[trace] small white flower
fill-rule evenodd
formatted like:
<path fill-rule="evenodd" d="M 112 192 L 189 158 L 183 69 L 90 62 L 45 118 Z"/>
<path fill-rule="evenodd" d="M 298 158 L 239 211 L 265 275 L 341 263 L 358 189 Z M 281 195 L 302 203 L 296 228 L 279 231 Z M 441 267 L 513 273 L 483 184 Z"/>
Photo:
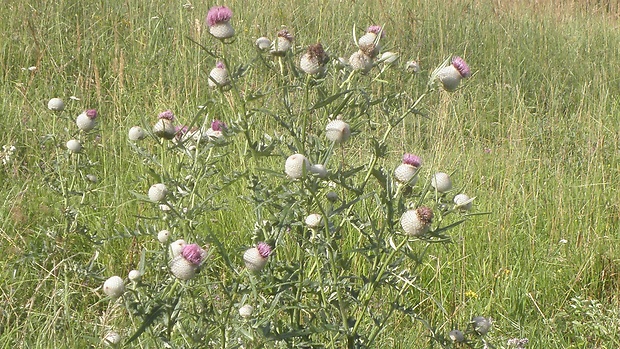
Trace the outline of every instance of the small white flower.
<path fill-rule="evenodd" d="M 125 285 L 123 279 L 118 276 L 112 276 L 104 282 L 103 288 L 103 292 L 107 295 L 112 298 L 118 298 L 124 293 L 125 289 Z"/>

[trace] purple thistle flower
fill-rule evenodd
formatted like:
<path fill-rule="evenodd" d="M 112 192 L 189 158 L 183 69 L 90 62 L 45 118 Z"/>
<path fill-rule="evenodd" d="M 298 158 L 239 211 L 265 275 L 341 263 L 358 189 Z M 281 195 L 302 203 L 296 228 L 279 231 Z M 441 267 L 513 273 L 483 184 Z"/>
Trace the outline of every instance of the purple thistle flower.
<path fill-rule="evenodd" d="M 290 42 L 292 42 L 294 39 L 293 35 L 286 29 L 281 29 L 283 30 L 278 31 L 277 35 L 278 37 L 282 37 L 286 39 Z"/>
<path fill-rule="evenodd" d="M 162 112 L 158 115 L 158 119 L 165 119 L 170 121 L 174 121 L 174 115 L 171 110 L 167 110 L 163 112 Z"/>
<path fill-rule="evenodd" d="M 205 257 L 205 252 L 199 245 L 195 244 L 188 244 L 183 247 L 181 254 L 184 258 L 192 264 L 198 266 L 202 263 Z"/>
<path fill-rule="evenodd" d="M 369 33 L 375 33 L 373 34 L 379 35 L 380 32 L 381 34 L 381 38 L 383 38 L 385 37 L 385 33 L 386 32 L 382 31 L 382 27 L 378 25 L 372 25 L 370 26 L 369 26 L 366 32 Z"/>
<path fill-rule="evenodd" d="M 207 18 L 207 23 L 210 28 L 218 23 L 227 22 L 231 19 L 232 15 L 232 11 L 228 7 L 224 6 L 214 6 L 208 11 Z"/>
<path fill-rule="evenodd" d="M 94 109 L 90 109 L 85 111 L 86 116 L 90 119 L 93 120 L 97 118 L 97 111 Z"/>
<path fill-rule="evenodd" d="M 182 125 L 184 126 L 175 126 L 175 135 L 177 139 L 181 139 L 189 130 L 188 126 Z"/>
<path fill-rule="evenodd" d="M 260 242 L 256 246 L 259 253 L 263 258 L 265 258 L 269 257 L 272 251 L 271 246 L 268 244 L 264 242 Z"/>
<path fill-rule="evenodd" d="M 420 167 L 422 162 L 421 161 L 420 157 L 409 153 L 405 153 L 403 156 L 402 163 L 410 165 L 417 168 L 418 167 Z"/>
<path fill-rule="evenodd" d="M 471 76 L 471 71 L 468 65 L 465 61 L 465 60 L 458 56 L 454 56 L 452 60 L 452 64 L 458 71 L 463 78 L 467 78 Z"/>
<path fill-rule="evenodd" d="M 223 62 L 219 61 L 216 64 L 216 68 L 221 69 L 225 69 L 225 66 Z"/>
<path fill-rule="evenodd" d="M 224 131 L 227 127 L 227 125 L 223 122 L 219 120 L 216 119 L 212 121 L 211 125 L 211 129 L 214 131 Z"/>

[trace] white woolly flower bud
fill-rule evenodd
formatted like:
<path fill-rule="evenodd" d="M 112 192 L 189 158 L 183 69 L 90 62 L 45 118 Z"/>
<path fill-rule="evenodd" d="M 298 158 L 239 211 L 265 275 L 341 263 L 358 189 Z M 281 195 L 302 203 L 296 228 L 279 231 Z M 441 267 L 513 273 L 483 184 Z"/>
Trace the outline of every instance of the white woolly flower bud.
<path fill-rule="evenodd" d="M 164 184 L 160 183 L 156 183 L 158 184 L 154 184 L 149 188 L 148 195 L 149 199 L 154 202 L 160 202 L 164 201 L 166 196 L 168 193 L 167 187 Z"/>
<path fill-rule="evenodd" d="M 138 126 L 135 126 L 131 127 L 128 133 L 128 137 L 131 141 L 135 142 L 141 140 L 143 140 L 146 136 L 146 134 L 142 127 Z"/>
<path fill-rule="evenodd" d="M 114 331 L 109 331 L 106 335 L 103 340 L 106 345 L 110 346 L 115 347 L 119 345 L 121 341 L 121 337 L 118 333 Z"/>
<path fill-rule="evenodd" d="M 380 57 L 380 61 L 388 64 L 392 64 L 396 62 L 397 61 L 399 57 L 398 53 L 396 53 L 388 51 L 389 52 L 384 52 Z"/>
<path fill-rule="evenodd" d="M 465 338 L 463 332 L 459 330 L 452 330 L 449 334 L 449 336 L 454 342 L 461 343 L 465 341 Z"/>
<path fill-rule="evenodd" d="M 123 279 L 118 276 L 112 276 L 104 282 L 103 288 L 103 292 L 108 296 L 112 298 L 118 298 L 124 293 L 125 289 L 125 285 Z"/>
<path fill-rule="evenodd" d="M 190 280 L 196 275 L 197 267 L 189 261 L 179 254 L 170 261 L 169 265 L 171 273 L 176 277 L 181 280 Z"/>
<path fill-rule="evenodd" d="M 458 208 L 465 211 L 469 211 L 471 208 L 474 200 L 467 195 L 465 194 L 459 194 L 454 197 L 454 202 L 456 206 L 456 208 Z"/>
<path fill-rule="evenodd" d="M 177 131 L 174 125 L 173 120 L 163 119 L 159 119 L 153 127 L 153 132 L 156 136 L 161 137 L 165 139 L 172 140 L 175 136 Z"/>
<path fill-rule="evenodd" d="M 271 44 L 271 40 L 268 38 L 264 37 L 260 37 L 256 40 L 255 44 L 258 49 L 264 51 L 270 48 Z"/>
<path fill-rule="evenodd" d="M 171 243 L 169 248 L 170 254 L 172 258 L 176 257 L 180 255 L 183 249 L 187 244 L 185 240 L 181 239 L 179 239 Z"/>
<path fill-rule="evenodd" d="M 323 225 L 323 217 L 319 214 L 314 213 L 307 216 L 305 220 L 305 223 L 307 227 L 314 230 L 314 229 L 318 229 L 322 227 Z"/>
<path fill-rule="evenodd" d="M 65 105 L 62 99 L 58 98 L 53 98 L 48 101 L 48 109 L 52 110 L 53 111 L 63 111 L 65 107 Z"/>
<path fill-rule="evenodd" d="M 310 172 L 314 174 L 320 178 L 325 178 L 328 176 L 328 172 L 324 165 L 320 164 L 315 164 L 309 167 Z"/>
<path fill-rule="evenodd" d="M 211 87 L 225 87 L 229 85 L 230 81 L 228 72 L 226 68 L 222 62 L 217 62 L 216 67 L 211 70 L 209 76 L 208 85 Z"/>
<path fill-rule="evenodd" d="M 300 154 L 293 154 L 286 159 L 285 166 L 285 173 L 292 179 L 301 179 L 310 169 L 310 163 L 304 155 Z"/>
<path fill-rule="evenodd" d="M 140 271 L 134 269 L 129 272 L 128 275 L 129 280 L 133 282 L 137 282 L 141 280 L 142 275 L 140 272 Z"/>
<path fill-rule="evenodd" d="M 76 124 L 79 129 L 83 131 L 87 132 L 95 128 L 96 124 L 95 120 L 97 116 L 97 114 L 96 110 L 92 109 L 91 110 L 87 110 L 78 115 L 76 119 Z"/>
<path fill-rule="evenodd" d="M 244 318 L 248 318 L 251 317 L 252 314 L 254 309 L 253 308 L 251 305 L 245 304 L 239 308 L 239 312 L 240 316 Z"/>
<path fill-rule="evenodd" d="M 82 146 L 80 142 L 78 140 L 72 139 L 68 141 L 67 141 L 66 145 L 67 149 L 74 153 L 77 153 L 81 151 L 82 150 Z"/>
<path fill-rule="evenodd" d="M 435 188 L 438 192 L 443 193 L 444 193 L 452 189 L 452 183 L 450 178 L 448 174 L 443 172 L 437 172 L 439 173 L 435 173 L 431 180 L 431 184 L 433 188 Z"/>
<path fill-rule="evenodd" d="M 337 143 L 341 143 L 346 141 L 350 138 L 351 132 L 349 124 L 339 119 L 336 119 L 329 122 L 326 127 L 326 138 L 331 141 Z"/>
<path fill-rule="evenodd" d="M 406 234 L 412 236 L 419 236 L 427 232 L 430 228 L 432 222 L 433 214 L 432 210 L 427 207 L 419 207 L 419 208 L 406 211 L 401 217 L 400 224 Z"/>
<path fill-rule="evenodd" d="M 158 232 L 157 238 L 160 243 L 165 243 L 168 241 L 170 234 L 171 233 L 167 230 L 162 230 Z"/>
<path fill-rule="evenodd" d="M 265 266 L 271 253 L 271 247 L 267 244 L 263 242 L 258 243 L 256 247 L 253 247 L 245 251 L 243 256 L 244 262 L 249 271 L 256 272 L 261 271 Z"/>
<path fill-rule="evenodd" d="M 353 70 L 358 70 L 365 74 L 369 72 L 373 66 L 372 58 L 360 50 L 352 54 L 349 60 L 349 64 Z"/>
<path fill-rule="evenodd" d="M 409 184 L 410 186 L 414 186 L 418 180 L 417 172 L 417 168 L 409 164 L 402 163 L 396 168 L 394 172 L 394 176 L 398 183 L 403 184 Z"/>
<path fill-rule="evenodd" d="M 472 322 L 473 326 L 476 332 L 481 335 L 486 335 L 489 331 L 490 330 L 492 325 L 492 321 L 489 317 L 489 319 L 480 316 L 472 318 Z"/>

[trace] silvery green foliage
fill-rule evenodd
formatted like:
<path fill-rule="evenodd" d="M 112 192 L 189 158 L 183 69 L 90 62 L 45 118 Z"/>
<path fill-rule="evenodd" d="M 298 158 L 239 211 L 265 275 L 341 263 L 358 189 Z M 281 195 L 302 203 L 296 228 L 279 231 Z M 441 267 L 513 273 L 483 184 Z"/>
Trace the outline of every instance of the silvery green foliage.
<path fill-rule="evenodd" d="M 153 137 L 138 144 L 129 142 L 151 178 L 136 178 L 137 183 L 165 183 L 169 194 L 161 200 L 148 200 L 146 187 L 135 196 L 151 207 L 132 235 L 150 236 L 159 249 L 144 249 L 138 270 L 142 276 L 123 296 L 126 312 L 141 324 L 125 342 L 132 343 L 146 334 L 173 347 L 183 342 L 195 346 L 227 348 L 292 347 L 375 348 L 384 330 L 398 316 L 421 322 L 429 330 L 429 336 L 445 347 L 451 346 L 429 321 L 415 300 L 427 292 L 419 270 L 434 245 L 452 242 L 449 231 L 476 213 L 456 209 L 453 200 L 457 192 L 433 190 L 429 171 L 420 171 L 418 182 L 400 183 L 392 176 L 402 157 L 389 148 L 394 129 L 402 126 L 403 120 L 423 113 L 422 102 L 430 93 L 423 84 L 414 92 L 377 92 L 372 78 L 373 61 L 363 73 L 351 68 L 309 76 L 301 72 L 291 55 L 273 55 L 259 50 L 251 64 L 236 64 L 237 58 L 206 51 L 229 69 L 229 88 L 213 90 L 212 100 L 187 120 L 172 140 Z M 247 241 L 241 246 L 229 246 L 226 233 L 208 218 L 227 204 L 217 204 L 229 186 L 243 180 L 246 191 L 242 196 L 256 224 L 239 233 Z M 163 230 L 171 231 L 164 241 L 181 239 L 202 245 L 209 252 L 205 262 L 185 281 L 171 276 L 167 266 L 173 257 L 157 232 Z M 413 237 L 402 233 L 400 216 L 409 209 L 423 206 L 432 210 L 425 233 Z M 326 136 L 326 126 L 335 114 L 346 121 L 346 141 Z M 227 125 L 222 137 L 198 137 L 214 118 L 210 115 L 219 115 Z M 275 86 L 245 87 L 240 83 L 251 69 L 258 80 L 275 81 Z M 399 70 L 390 77 L 406 72 L 395 64 L 377 69 L 377 76 L 389 75 L 391 69 Z M 259 257 L 256 246 L 266 243 L 272 254 Z M 306 217 L 318 214 L 321 223 L 308 228 Z M 245 160 L 231 162 L 238 167 L 218 166 L 229 158 Z M 291 162 L 293 154 L 302 161 Z M 273 96 L 264 91 L 277 90 Z"/>

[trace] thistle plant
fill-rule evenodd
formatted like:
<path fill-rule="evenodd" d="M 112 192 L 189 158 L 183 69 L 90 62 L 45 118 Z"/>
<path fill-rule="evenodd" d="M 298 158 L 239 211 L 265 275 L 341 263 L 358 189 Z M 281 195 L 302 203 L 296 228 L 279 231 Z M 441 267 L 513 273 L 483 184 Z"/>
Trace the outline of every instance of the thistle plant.
<path fill-rule="evenodd" d="M 128 142 L 153 178 L 135 178 L 145 184 L 135 195 L 150 208 L 132 235 L 149 236 L 151 248 L 145 248 L 130 284 L 123 293 L 107 284 L 103 291 L 112 298 L 120 298 L 126 313 L 141 324 L 125 342 L 131 343 L 147 333 L 169 345 L 182 342 L 211 347 L 229 348 L 238 347 L 373 348 L 397 316 L 423 323 L 432 339 L 444 347 L 463 342 L 466 334 L 456 330 L 444 335 L 429 323 L 416 297 L 427 292 L 420 280 L 424 260 L 435 246 L 453 242 L 449 231 L 476 214 L 471 199 L 453 191 L 452 179 L 446 172 L 429 172 L 443 164 L 432 164 L 411 153 L 394 156 L 388 141 L 404 119 L 419 116 L 422 102 L 433 89 L 423 90 L 417 97 L 404 93 L 380 94 L 373 87 L 372 70 L 381 51 L 382 27 L 372 25 L 357 43 L 359 49 L 349 60 L 348 75 L 331 70 L 322 44 L 311 44 L 296 65 L 290 55 L 294 38 L 288 30 L 280 30 L 270 52 L 264 52 L 268 39 L 257 40 L 257 59 L 246 65 L 234 66 L 241 58 L 207 50 L 217 64 L 204 80 L 213 88 L 213 102 L 182 124 L 169 110 L 160 114 L 149 139 L 133 128 Z M 229 184 L 240 181 L 247 190 L 243 196 L 253 221 L 240 236 L 246 243 L 230 247 L 207 217 L 227 205 L 217 200 Z M 248 69 L 276 80 L 276 104 L 270 103 L 260 88 L 240 83 Z M 230 9 L 212 8 L 206 19 L 216 40 L 230 38 L 233 34 L 220 35 L 218 25 L 229 31 Z M 475 317 L 471 333 L 482 339 L 490 330 L 490 323 Z M 244 161 L 235 162 L 237 172 L 230 172 L 231 164 L 222 165 L 223 153 Z M 379 74 L 388 69 L 399 69 L 392 54 L 378 60 L 394 63 L 384 66 Z M 356 146 L 366 149 L 364 156 L 355 155 Z M 369 126 L 378 123 L 383 126 L 380 130 Z"/>

